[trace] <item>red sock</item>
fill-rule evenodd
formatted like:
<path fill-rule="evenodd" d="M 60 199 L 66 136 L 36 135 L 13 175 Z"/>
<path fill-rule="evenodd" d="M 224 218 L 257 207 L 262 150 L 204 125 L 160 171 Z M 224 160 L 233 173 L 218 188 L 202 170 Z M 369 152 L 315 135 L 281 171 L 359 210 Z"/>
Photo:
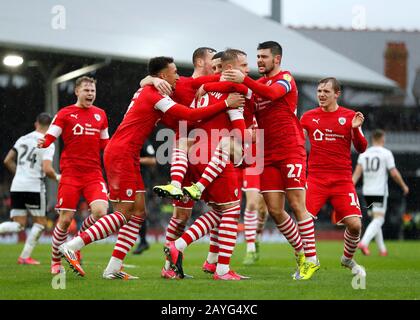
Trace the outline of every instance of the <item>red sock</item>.
<path fill-rule="evenodd" d="M 278 225 L 277 226 L 278 230 L 282 233 L 295 250 L 295 252 L 298 252 L 302 250 L 303 246 L 301 238 L 297 228 L 296 224 L 290 216 L 288 215 L 287 219 L 282 223 Z"/>
<path fill-rule="evenodd" d="M 221 149 L 220 147 L 217 147 L 210 161 L 204 171 L 199 181 L 198 182 L 202 184 L 205 188 L 209 185 L 217 178 L 220 173 L 222 173 L 229 159 L 229 154 Z"/>
<path fill-rule="evenodd" d="M 300 235 L 302 240 L 304 252 L 306 257 L 309 257 L 316 256 L 315 235 L 314 224 L 313 219 L 311 216 L 310 218 L 298 222 L 298 227 Z"/>
<path fill-rule="evenodd" d="M 143 224 L 144 220 L 143 218 L 136 216 L 131 216 L 131 217 L 127 224 L 126 224 L 119 229 L 118 237 L 112 255 L 113 256 L 123 261 L 127 254 L 135 244 L 142 224 Z"/>
<path fill-rule="evenodd" d="M 174 148 L 173 151 L 171 163 L 170 173 L 171 179 L 171 183 L 177 183 L 179 187 L 181 187 L 187 170 L 188 168 L 188 161 L 187 154 L 184 150 L 176 148 Z"/>
<path fill-rule="evenodd" d="M 114 213 L 106 215 L 100 219 L 94 224 L 85 231 L 80 234 L 80 236 L 86 245 L 92 242 L 106 238 L 113 233 L 117 232 L 120 228 L 120 227 L 126 223 L 126 219 L 122 213 L 116 211 Z"/>
<path fill-rule="evenodd" d="M 237 205 L 222 212 L 222 216 L 221 221 L 219 227 L 219 234 L 218 239 L 219 247 L 218 264 L 230 265 L 230 260 L 232 255 L 236 244 L 238 227 L 238 222 L 240 215 L 240 205 Z"/>
<path fill-rule="evenodd" d="M 59 228 L 58 225 L 56 225 L 53 232 L 52 241 L 52 260 L 51 258 L 52 264 L 59 263 L 61 263 L 61 259 L 62 255 L 61 254 L 58 250 L 58 247 L 62 244 L 67 240 L 68 232 L 69 231 L 64 231 Z"/>

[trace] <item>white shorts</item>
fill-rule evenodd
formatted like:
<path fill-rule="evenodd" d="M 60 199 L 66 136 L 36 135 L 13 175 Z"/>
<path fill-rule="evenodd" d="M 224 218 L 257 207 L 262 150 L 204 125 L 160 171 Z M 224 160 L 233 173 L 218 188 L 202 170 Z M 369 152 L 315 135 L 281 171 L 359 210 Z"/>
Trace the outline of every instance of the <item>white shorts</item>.
<path fill-rule="evenodd" d="M 11 207 L 12 207 L 10 215 L 12 217 L 23 216 L 27 216 L 28 212 L 33 216 L 42 217 L 46 216 L 46 197 L 45 192 L 11 192 Z"/>

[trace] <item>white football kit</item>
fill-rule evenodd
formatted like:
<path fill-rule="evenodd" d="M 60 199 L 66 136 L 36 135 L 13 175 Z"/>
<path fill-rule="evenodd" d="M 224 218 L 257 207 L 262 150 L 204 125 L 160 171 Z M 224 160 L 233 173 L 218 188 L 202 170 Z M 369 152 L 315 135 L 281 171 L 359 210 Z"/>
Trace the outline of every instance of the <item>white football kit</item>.
<path fill-rule="evenodd" d="M 17 154 L 16 172 L 10 189 L 12 206 L 11 217 L 20 216 L 25 216 L 28 210 L 34 216 L 45 216 L 46 212 L 45 183 L 45 174 L 42 169 L 42 162 L 45 160 L 53 160 L 55 149 L 54 143 L 45 149 L 37 148 L 37 141 L 45 135 L 35 131 L 32 132 L 19 138 L 16 142 L 13 147 Z"/>
<path fill-rule="evenodd" d="M 357 163 L 361 165 L 363 169 L 363 194 L 369 208 L 373 205 L 372 211 L 379 212 L 385 213 L 387 204 L 388 190 L 388 172 L 395 167 L 395 162 L 394 157 L 391 151 L 381 146 L 371 146 L 364 153 L 360 154 Z"/>

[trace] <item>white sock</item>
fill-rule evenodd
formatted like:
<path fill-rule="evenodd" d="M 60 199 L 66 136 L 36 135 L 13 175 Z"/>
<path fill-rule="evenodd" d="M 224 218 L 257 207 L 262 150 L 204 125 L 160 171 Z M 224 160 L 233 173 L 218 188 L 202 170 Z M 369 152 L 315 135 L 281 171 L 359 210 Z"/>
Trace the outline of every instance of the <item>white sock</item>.
<path fill-rule="evenodd" d="M 85 244 L 83 240 L 80 236 L 77 236 L 71 240 L 67 242 L 66 241 L 66 245 L 68 246 L 68 248 L 74 251 L 78 251 L 79 250 L 85 246 Z"/>
<path fill-rule="evenodd" d="M 208 263 L 213 264 L 217 263 L 218 259 L 218 253 L 209 252 L 207 257 L 207 261 Z"/>
<path fill-rule="evenodd" d="M 361 240 L 361 244 L 364 246 L 368 246 L 373 237 L 375 237 L 378 232 L 381 228 L 384 222 L 384 217 L 377 217 L 372 220 L 368 226 L 362 239 Z"/>
<path fill-rule="evenodd" d="M 251 242 L 253 243 L 247 243 L 247 252 L 256 252 L 255 242 Z"/>
<path fill-rule="evenodd" d="M 181 189 L 182 186 L 180 182 L 178 181 L 171 181 L 171 185 L 172 185 L 180 189 Z"/>
<path fill-rule="evenodd" d="M 375 237 L 375 240 L 379 250 L 380 251 L 382 252 L 387 251 L 386 247 L 384 242 L 382 229 L 379 229 L 379 230 Z"/>
<path fill-rule="evenodd" d="M 108 264 L 105 270 L 105 273 L 111 273 L 120 271 L 122 267 L 123 263 L 123 261 L 122 260 L 117 258 L 113 256 L 110 259 Z"/>
<path fill-rule="evenodd" d="M 165 260 L 165 264 L 164 268 L 165 270 L 169 270 L 170 268 L 170 264 L 169 260 Z"/>
<path fill-rule="evenodd" d="M 216 269 L 216 273 L 219 275 L 223 275 L 229 272 L 230 270 L 229 265 L 223 264 L 218 263 Z"/>
<path fill-rule="evenodd" d="M 311 262 L 315 264 L 317 263 L 317 259 L 318 261 L 316 254 L 315 256 L 307 257 L 305 257 L 305 261 Z"/>
<path fill-rule="evenodd" d="M 188 245 L 187 244 L 182 238 L 178 238 L 175 242 L 175 246 L 179 251 L 183 252 Z"/>
<path fill-rule="evenodd" d="M 201 184 L 203 183 L 197 182 L 196 184 L 200 191 L 203 192 L 205 190 L 205 186 L 203 185 Z"/>
<path fill-rule="evenodd" d="M 30 233 L 27 238 L 22 252 L 20 256 L 21 258 L 25 259 L 30 257 L 34 248 L 36 245 L 40 236 L 45 228 L 42 224 L 34 223 L 31 229 Z"/>
<path fill-rule="evenodd" d="M 19 223 L 15 222 L 4 222 L 0 224 L 0 234 L 5 233 L 15 233 L 19 232 L 24 229 Z"/>

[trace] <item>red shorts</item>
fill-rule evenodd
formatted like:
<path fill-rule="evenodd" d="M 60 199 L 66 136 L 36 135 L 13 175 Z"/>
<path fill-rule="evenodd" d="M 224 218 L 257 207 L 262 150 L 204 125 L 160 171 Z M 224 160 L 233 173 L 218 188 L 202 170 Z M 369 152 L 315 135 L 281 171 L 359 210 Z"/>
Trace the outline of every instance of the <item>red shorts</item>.
<path fill-rule="evenodd" d="M 104 157 L 104 164 L 109 187 L 109 200 L 115 202 L 131 202 L 135 201 L 136 193 L 141 192 L 145 192 L 144 184 L 140 172 L 140 163 L 139 158 L 133 157 L 129 155 L 125 156 L 107 149 L 105 150 Z"/>
<path fill-rule="evenodd" d="M 201 199 L 206 202 L 212 204 L 218 204 L 218 205 L 234 203 L 240 201 L 240 187 L 239 183 L 238 174 L 241 171 L 238 169 L 233 167 L 232 163 L 229 162 L 223 171 L 205 190 L 202 195 Z M 208 165 L 205 164 L 190 165 L 191 177 L 193 181 L 197 182 L 200 178 L 202 173 Z"/>
<path fill-rule="evenodd" d="M 306 176 L 306 157 L 299 157 L 297 158 L 291 158 L 272 163 L 265 167 L 260 179 L 261 188 L 261 192 L 284 192 L 288 190 L 299 189 L 305 190 Z"/>
<path fill-rule="evenodd" d="M 83 195 L 89 205 L 96 201 L 104 201 L 108 204 L 107 191 L 107 187 L 104 179 L 102 175 L 97 173 L 91 174 L 86 174 L 77 176 L 68 176 L 63 172 L 58 188 L 56 210 L 63 210 L 76 211 L 80 198 Z"/>
<path fill-rule="evenodd" d="M 247 168 L 243 170 L 243 177 L 242 190 L 246 192 L 247 191 L 260 191 L 260 175 L 250 174 L 248 174 L 249 170 L 247 169 L 253 169 L 251 168 Z"/>
<path fill-rule="evenodd" d="M 342 220 L 347 217 L 355 216 L 362 217 L 360 206 L 355 187 L 350 177 L 345 179 L 338 179 L 335 177 L 324 175 L 317 177 L 313 175 L 309 175 L 307 181 L 306 204 L 309 213 L 314 217 L 318 214 L 320 209 L 324 206 L 327 201 L 329 200 L 335 211 L 336 224 L 341 224 Z"/>

